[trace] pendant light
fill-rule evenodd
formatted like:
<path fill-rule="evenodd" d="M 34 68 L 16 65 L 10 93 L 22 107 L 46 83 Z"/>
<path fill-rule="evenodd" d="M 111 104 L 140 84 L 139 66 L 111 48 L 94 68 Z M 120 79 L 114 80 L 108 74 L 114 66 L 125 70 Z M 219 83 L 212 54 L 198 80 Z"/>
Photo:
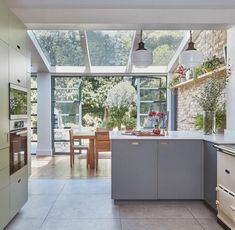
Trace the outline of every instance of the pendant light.
<path fill-rule="evenodd" d="M 196 50 L 194 46 L 194 42 L 192 42 L 192 32 L 190 29 L 190 42 L 188 44 L 188 48 L 180 54 L 179 59 L 179 63 L 183 65 L 187 68 L 191 68 L 196 67 L 201 64 L 202 64 L 203 60 L 203 55 L 200 51 Z"/>
<path fill-rule="evenodd" d="M 142 40 L 142 29 L 140 32 L 140 42 L 138 44 L 138 48 L 133 52 L 132 57 L 133 64 L 138 68 L 143 68 L 147 67 L 153 63 L 153 56 L 152 52 L 148 51 L 144 46 L 144 44 Z"/>

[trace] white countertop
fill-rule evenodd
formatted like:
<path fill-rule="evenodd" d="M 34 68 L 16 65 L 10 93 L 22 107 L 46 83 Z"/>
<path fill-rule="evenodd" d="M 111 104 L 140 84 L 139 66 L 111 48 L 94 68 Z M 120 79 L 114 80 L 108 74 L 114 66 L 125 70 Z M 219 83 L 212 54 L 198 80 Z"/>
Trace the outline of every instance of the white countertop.
<path fill-rule="evenodd" d="M 111 131 L 110 134 L 110 139 L 113 140 L 162 140 L 203 140 L 211 142 L 218 144 L 235 144 L 235 138 L 233 137 L 226 136 L 222 134 L 203 135 L 203 132 L 199 131 L 169 131 L 167 136 L 138 136 L 134 135 L 124 134 L 123 135 L 121 131 Z"/>

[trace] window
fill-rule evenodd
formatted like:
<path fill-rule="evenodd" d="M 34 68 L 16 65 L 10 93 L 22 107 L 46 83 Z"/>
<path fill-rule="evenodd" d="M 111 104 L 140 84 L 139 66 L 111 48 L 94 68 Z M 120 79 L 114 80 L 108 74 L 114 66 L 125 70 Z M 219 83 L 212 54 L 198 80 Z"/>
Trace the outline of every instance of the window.
<path fill-rule="evenodd" d="M 36 153 L 37 134 L 37 77 L 34 75 L 32 75 L 31 78 L 31 96 L 30 94 L 31 100 L 31 153 Z"/>
<path fill-rule="evenodd" d="M 81 79 L 78 77 L 52 77 L 52 132 L 53 146 L 54 152 L 69 152 L 69 134 L 68 130 L 72 127 L 76 127 L 78 128 L 81 124 Z"/>
<path fill-rule="evenodd" d="M 166 76 L 152 76 L 150 77 L 141 77 L 137 78 L 137 105 L 138 127 L 142 127 L 142 129 L 145 125 L 146 120 L 150 111 L 160 111 L 166 113 L 167 111 L 167 87 Z"/>

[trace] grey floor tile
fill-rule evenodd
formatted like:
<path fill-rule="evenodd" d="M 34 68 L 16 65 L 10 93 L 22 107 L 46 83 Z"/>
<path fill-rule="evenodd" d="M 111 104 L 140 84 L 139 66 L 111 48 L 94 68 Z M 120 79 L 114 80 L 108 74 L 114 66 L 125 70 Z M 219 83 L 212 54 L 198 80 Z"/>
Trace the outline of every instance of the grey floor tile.
<path fill-rule="evenodd" d="M 47 219 L 44 223 L 41 229 L 42 230 L 50 230 L 54 229 L 59 230 L 121 230 L 121 225 L 120 220 L 116 219 L 117 220 L 103 220 L 85 219 L 87 220 L 81 219 L 65 220 L 51 219 Z"/>
<path fill-rule="evenodd" d="M 217 215 L 209 209 L 204 203 L 192 203 L 187 205 L 188 210 L 190 211 L 195 218 L 213 218 Z"/>
<path fill-rule="evenodd" d="M 122 230 L 201 230 L 203 229 L 198 222 L 194 219 L 167 219 L 163 219 L 123 219 L 121 220 L 122 226 Z"/>
<path fill-rule="evenodd" d="M 41 219 L 46 217 L 54 203 L 56 199 L 56 196 L 50 195 L 31 195 L 31 197 L 30 195 L 27 203 L 26 203 L 20 211 L 18 215 L 18 218 L 39 218 Z"/>
<path fill-rule="evenodd" d="M 69 180 L 65 185 L 61 193 L 62 194 L 111 194 L 111 180 L 109 179 L 89 179 L 91 180 L 83 179 L 75 179 L 73 180 Z"/>
<path fill-rule="evenodd" d="M 119 218 L 119 210 L 118 206 L 115 206 L 112 201 L 110 195 L 104 194 L 95 194 L 79 195 L 71 194 L 69 195 L 60 195 L 56 201 L 55 204 L 49 214 L 49 218 L 64 219 L 88 218 Z"/>
<path fill-rule="evenodd" d="M 205 230 L 223 230 L 223 229 L 217 222 L 216 216 L 215 218 L 202 218 L 197 219 L 200 224 L 202 225 Z"/>
<path fill-rule="evenodd" d="M 39 218 L 21 218 L 20 216 L 16 216 L 8 225 L 5 230 L 39 230 L 44 220 L 45 219 Z"/>
<path fill-rule="evenodd" d="M 29 180 L 29 194 L 36 194 L 40 195 L 47 194 L 59 194 L 63 188 L 66 182 L 66 180 L 60 179 L 62 180 L 56 179 L 33 179 Z"/>
<path fill-rule="evenodd" d="M 119 207 L 120 211 L 120 217 L 123 218 L 193 218 L 193 217 L 189 211 L 185 207 L 174 205 L 175 206 L 163 205 L 158 205 L 154 207 L 152 206 L 139 206 L 135 207 L 121 206 Z"/>

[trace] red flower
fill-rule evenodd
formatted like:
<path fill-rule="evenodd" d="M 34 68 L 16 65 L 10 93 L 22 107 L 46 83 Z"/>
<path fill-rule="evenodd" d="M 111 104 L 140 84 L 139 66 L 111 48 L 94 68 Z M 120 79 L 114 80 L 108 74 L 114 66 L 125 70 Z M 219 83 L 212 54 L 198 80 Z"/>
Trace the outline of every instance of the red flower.
<path fill-rule="evenodd" d="M 159 112 L 158 111 L 157 116 L 159 116 L 159 118 L 163 118 L 163 112 Z"/>
<path fill-rule="evenodd" d="M 151 116 L 156 116 L 158 114 L 154 111 L 150 111 L 148 114 L 148 116 L 153 117 Z"/>

